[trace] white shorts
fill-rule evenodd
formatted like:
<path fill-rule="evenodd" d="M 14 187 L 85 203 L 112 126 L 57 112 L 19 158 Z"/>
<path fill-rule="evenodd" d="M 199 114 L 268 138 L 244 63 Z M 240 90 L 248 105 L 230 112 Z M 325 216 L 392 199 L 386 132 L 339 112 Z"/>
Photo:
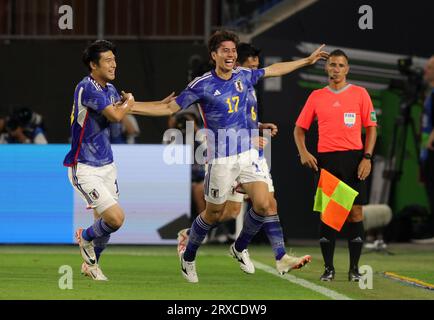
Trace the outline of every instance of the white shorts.
<path fill-rule="evenodd" d="M 228 201 L 239 202 L 243 202 L 246 194 L 241 185 L 236 181 L 232 184 L 229 194 L 227 198 Z M 269 173 L 267 175 L 267 179 L 268 191 L 271 193 L 275 192 L 274 191 L 274 187 L 270 171 L 267 162 L 265 158 L 261 158 L 263 159 L 259 159 L 259 164 L 263 172 Z"/>
<path fill-rule="evenodd" d="M 204 182 L 205 196 L 205 200 L 214 204 L 221 204 L 226 201 L 231 191 L 234 181 L 240 184 L 261 181 L 267 183 L 268 173 L 263 171 L 259 163 L 258 152 L 255 148 L 248 151 L 228 157 L 212 159 L 214 160 L 206 166 L 206 173 Z"/>
<path fill-rule="evenodd" d="M 119 190 L 117 180 L 117 170 L 114 163 L 99 167 L 90 166 L 82 163 L 77 163 L 77 165 L 68 168 L 68 176 L 71 184 L 81 197 L 86 203 L 88 208 L 94 209 L 100 214 L 113 205 L 116 204 L 119 197 Z"/>

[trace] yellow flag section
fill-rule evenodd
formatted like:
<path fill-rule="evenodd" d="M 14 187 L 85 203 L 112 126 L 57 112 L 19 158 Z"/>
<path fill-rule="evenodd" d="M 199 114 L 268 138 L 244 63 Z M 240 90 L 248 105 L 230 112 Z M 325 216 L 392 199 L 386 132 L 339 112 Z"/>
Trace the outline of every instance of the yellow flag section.
<path fill-rule="evenodd" d="M 321 169 L 320 177 L 315 197 L 314 207 L 314 211 L 321 212 L 321 220 L 326 224 L 335 230 L 340 231 L 348 216 L 358 192 L 353 189 L 349 186 L 324 169 Z"/>

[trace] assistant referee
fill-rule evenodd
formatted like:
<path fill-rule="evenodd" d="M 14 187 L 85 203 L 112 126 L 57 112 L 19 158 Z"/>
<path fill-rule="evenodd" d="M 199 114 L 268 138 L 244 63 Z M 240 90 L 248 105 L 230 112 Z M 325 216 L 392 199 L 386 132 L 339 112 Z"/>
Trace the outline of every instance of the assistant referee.
<path fill-rule="evenodd" d="M 362 205 L 367 204 L 367 188 L 365 180 L 371 172 L 371 159 L 376 140 L 376 115 L 369 94 L 365 88 L 347 83 L 346 77 L 349 71 L 349 61 L 347 56 L 341 49 L 331 52 L 325 66 L 329 79 L 329 84 L 324 88 L 315 90 L 311 93 L 296 122 L 294 133 L 295 142 L 299 152 L 302 164 L 317 171 L 322 167 L 359 192 L 347 219 L 348 241 L 350 263 L 348 277 L 349 281 L 359 281 L 361 276 L 358 270 L 358 265 L 363 244 L 364 235 Z M 320 221 L 320 245 L 326 269 L 319 279 L 323 281 L 332 281 L 336 275 L 333 260 L 336 235 L 336 231 Z M 318 160 L 307 149 L 305 143 L 305 134 L 316 117 L 318 121 Z M 362 126 L 366 128 L 366 135 L 365 144 L 362 143 Z"/>

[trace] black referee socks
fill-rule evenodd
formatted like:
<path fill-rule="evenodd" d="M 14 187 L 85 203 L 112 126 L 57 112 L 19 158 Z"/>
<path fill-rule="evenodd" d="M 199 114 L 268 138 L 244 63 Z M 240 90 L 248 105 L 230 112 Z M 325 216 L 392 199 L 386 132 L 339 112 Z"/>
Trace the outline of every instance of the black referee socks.
<path fill-rule="evenodd" d="M 363 243 L 364 232 L 363 221 L 358 222 L 354 222 L 348 223 L 348 244 L 350 259 L 350 270 L 358 268 L 358 265 L 361 254 Z"/>
<path fill-rule="evenodd" d="M 319 239 L 322 255 L 324 260 L 325 266 L 329 268 L 330 269 L 334 269 L 333 262 L 334 250 L 335 248 L 336 232 L 335 230 L 325 224 L 321 221 L 320 224 L 319 228 L 320 240 Z"/>

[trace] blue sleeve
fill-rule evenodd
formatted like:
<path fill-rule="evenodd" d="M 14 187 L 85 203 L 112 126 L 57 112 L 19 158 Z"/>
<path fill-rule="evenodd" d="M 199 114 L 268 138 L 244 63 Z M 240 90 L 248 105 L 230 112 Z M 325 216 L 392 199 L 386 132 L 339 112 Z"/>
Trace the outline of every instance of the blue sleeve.
<path fill-rule="evenodd" d="M 100 112 L 104 110 L 107 106 L 112 104 L 112 103 L 104 93 L 103 91 L 97 89 L 93 84 L 89 83 L 88 85 L 84 86 L 84 89 L 81 98 L 81 102 L 83 106 L 93 109 L 95 111 Z"/>
<path fill-rule="evenodd" d="M 115 102 L 117 102 L 121 100 L 121 97 L 115 88 L 113 88 L 113 91 L 115 95 Z"/>
<path fill-rule="evenodd" d="M 264 76 L 265 72 L 266 71 L 262 68 L 260 69 L 252 69 L 251 72 L 251 77 L 250 82 L 251 80 L 252 85 L 256 85 L 259 80 Z"/>
<path fill-rule="evenodd" d="M 191 105 L 199 101 L 201 98 L 199 95 L 199 90 L 195 88 L 192 88 L 188 87 L 180 93 L 177 97 L 176 99 L 176 103 L 182 108 L 180 109 L 185 109 Z"/>

